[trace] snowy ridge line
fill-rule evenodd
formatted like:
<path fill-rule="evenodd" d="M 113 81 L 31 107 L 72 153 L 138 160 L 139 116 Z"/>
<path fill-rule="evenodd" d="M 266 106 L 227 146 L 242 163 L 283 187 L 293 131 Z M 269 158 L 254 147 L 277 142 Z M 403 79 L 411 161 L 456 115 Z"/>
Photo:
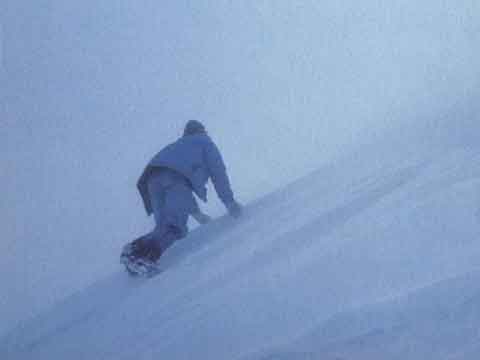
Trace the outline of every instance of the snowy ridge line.
<path fill-rule="evenodd" d="M 359 187 L 355 192 L 355 198 L 349 203 L 340 205 L 334 209 L 328 210 L 314 218 L 304 225 L 274 238 L 269 247 L 262 249 L 253 249 L 244 260 L 236 266 L 210 277 L 204 282 L 200 282 L 193 287 L 184 290 L 179 296 L 191 298 L 193 303 L 194 295 L 199 296 L 203 293 L 208 293 L 212 287 L 217 287 L 221 284 L 234 281 L 238 278 L 242 277 L 245 271 L 253 267 L 260 269 L 271 266 L 273 262 L 282 261 L 284 256 L 291 257 L 296 251 L 301 251 L 304 246 L 309 246 L 308 242 L 299 242 L 291 239 L 300 239 L 311 238 L 310 234 L 315 231 L 317 241 L 348 221 L 357 214 L 372 206 L 399 187 L 416 178 L 425 167 L 426 163 L 401 169 L 396 169 L 384 175 L 384 177 L 366 185 L 366 191 L 362 195 Z M 173 306 L 178 299 L 173 298 L 169 306 Z M 172 264 L 167 261 L 166 269 Z M 248 208 L 247 213 L 255 211 Z M 195 243 L 201 239 L 194 239 Z M 182 312 L 177 307 L 176 311 Z"/>
<path fill-rule="evenodd" d="M 480 185 L 480 164 L 476 151 L 464 149 L 433 157 L 425 153 L 397 162 L 395 158 L 376 161 L 374 156 L 353 157 L 348 161 L 321 170 L 247 206 L 244 218 L 238 222 L 224 216 L 194 231 L 185 239 L 175 244 L 162 258 L 163 272 L 150 280 L 132 279 L 119 272 L 75 295 L 1 340 L 0 353 L 1 358 L 20 360 L 60 358 L 137 359 L 170 358 L 247 359 L 393 359 L 410 345 L 420 347 L 414 360 L 425 359 L 425 352 L 439 339 L 449 347 L 442 348 L 446 354 L 464 360 L 477 349 L 473 331 L 477 316 L 480 249 L 472 237 L 479 233 L 478 219 L 474 218 L 476 188 Z M 457 330 L 465 340 L 446 341 Z M 405 340 L 404 347 L 393 340 L 400 337 Z M 443 324 L 444 331 L 434 334 L 439 324 Z M 384 354 L 377 344 L 389 345 Z M 424 345 L 415 341 L 426 338 Z"/>

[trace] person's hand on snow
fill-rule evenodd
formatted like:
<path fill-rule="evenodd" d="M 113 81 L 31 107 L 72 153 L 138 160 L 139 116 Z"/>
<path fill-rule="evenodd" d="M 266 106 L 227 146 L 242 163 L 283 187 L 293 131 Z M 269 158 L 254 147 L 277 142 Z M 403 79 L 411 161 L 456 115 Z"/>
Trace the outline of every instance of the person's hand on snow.
<path fill-rule="evenodd" d="M 232 217 L 237 219 L 238 218 L 242 215 L 243 210 L 241 205 L 236 201 L 235 200 L 230 203 L 226 205 L 228 212 Z"/>
<path fill-rule="evenodd" d="M 192 214 L 192 216 L 199 224 L 203 225 L 208 223 L 211 221 L 211 217 L 208 215 L 200 211 L 197 212 Z"/>

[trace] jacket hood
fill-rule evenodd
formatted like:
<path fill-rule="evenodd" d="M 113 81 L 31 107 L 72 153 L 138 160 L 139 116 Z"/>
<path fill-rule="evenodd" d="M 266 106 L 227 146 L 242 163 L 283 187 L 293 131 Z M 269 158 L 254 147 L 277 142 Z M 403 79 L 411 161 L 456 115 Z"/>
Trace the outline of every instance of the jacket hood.
<path fill-rule="evenodd" d="M 184 129 L 183 137 L 184 136 L 199 134 L 206 133 L 206 131 L 204 125 L 200 122 L 196 120 L 192 120 L 188 121 Z"/>

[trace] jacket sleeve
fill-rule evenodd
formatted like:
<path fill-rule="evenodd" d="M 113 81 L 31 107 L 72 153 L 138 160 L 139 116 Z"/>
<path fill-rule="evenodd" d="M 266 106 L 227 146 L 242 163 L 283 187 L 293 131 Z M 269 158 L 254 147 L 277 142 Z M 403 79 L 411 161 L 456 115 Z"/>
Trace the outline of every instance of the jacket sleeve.
<path fill-rule="evenodd" d="M 206 148 L 205 152 L 206 162 L 210 175 L 213 184 L 215 188 L 217 194 L 224 205 L 231 204 L 234 200 L 234 198 L 226 168 L 222 157 L 216 145 L 211 141 L 209 141 Z"/>

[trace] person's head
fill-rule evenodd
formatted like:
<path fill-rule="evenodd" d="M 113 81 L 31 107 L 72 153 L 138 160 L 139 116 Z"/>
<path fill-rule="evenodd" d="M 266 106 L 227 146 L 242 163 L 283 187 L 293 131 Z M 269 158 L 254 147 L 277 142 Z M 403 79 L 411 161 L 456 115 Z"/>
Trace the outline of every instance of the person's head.
<path fill-rule="evenodd" d="M 185 126 L 183 136 L 193 135 L 198 134 L 206 133 L 206 129 L 202 123 L 196 120 L 189 120 Z"/>

